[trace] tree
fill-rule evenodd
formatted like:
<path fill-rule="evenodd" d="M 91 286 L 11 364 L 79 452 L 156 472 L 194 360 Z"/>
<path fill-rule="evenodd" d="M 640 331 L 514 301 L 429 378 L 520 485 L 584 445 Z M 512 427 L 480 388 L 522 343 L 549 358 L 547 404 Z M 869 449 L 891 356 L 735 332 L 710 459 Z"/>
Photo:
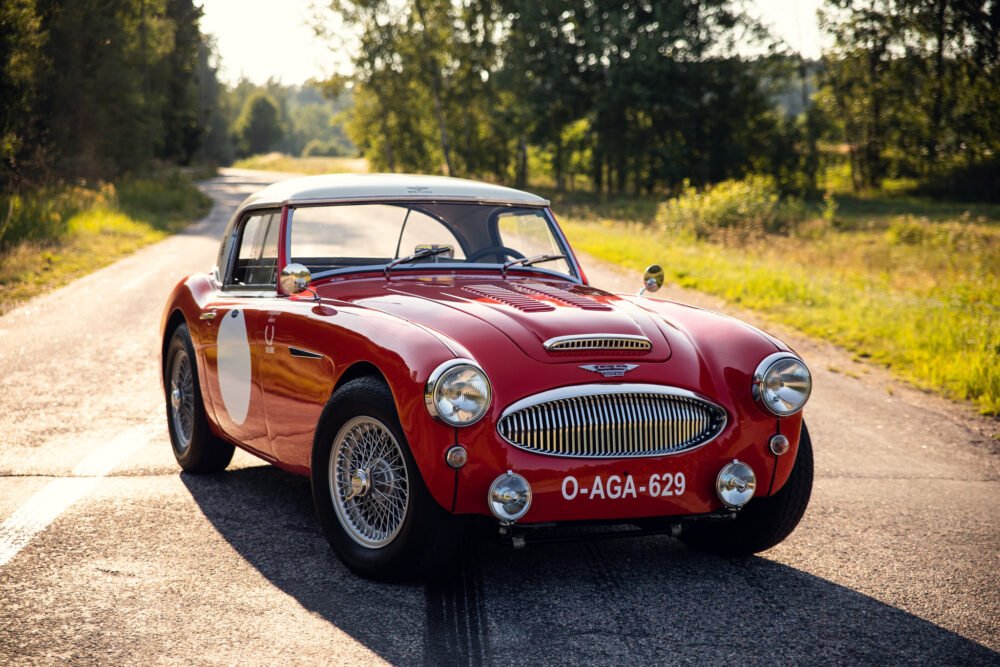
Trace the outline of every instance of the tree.
<path fill-rule="evenodd" d="M 192 0 L 167 0 L 164 17 L 172 26 L 172 43 L 159 64 L 158 76 L 164 88 L 164 102 L 161 108 L 163 131 L 157 151 L 160 158 L 187 165 L 197 153 L 206 130 L 205 120 L 200 109 L 199 84 L 196 75 L 199 65 L 199 54 L 203 41 L 199 28 L 202 9 L 195 7 Z"/>
<path fill-rule="evenodd" d="M 210 38 L 203 37 L 198 46 L 198 58 L 194 76 L 198 90 L 199 126 L 203 128 L 204 133 L 199 146 L 198 159 L 218 164 L 228 164 L 233 160 L 235 153 L 230 126 L 231 111 L 229 107 L 229 96 L 226 87 L 219 82 L 215 64 L 215 47 Z"/>
<path fill-rule="evenodd" d="M 247 155 L 269 152 L 273 150 L 284 134 L 281 124 L 278 103 L 267 93 L 258 92 L 248 99 L 236 124 L 236 131 L 242 152 Z"/>
<path fill-rule="evenodd" d="M 835 37 L 834 46 L 825 57 L 826 72 L 821 98 L 830 117 L 837 118 L 849 147 L 855 188 L 877 187 L 887 174 L 915 176 L 931 181 L 955 170 L 972 169 L 996 161 L 1000 145 L 1000 53 L 997 42 L 1000 31 L 1000 4 L 994 0 L 951 2 L 947 0 L 828 0 L 820 25 Z M 1000 178 L 1000 163 L 988 172 Z"/>
<path fill-rule="evenodd" d="M 43 39 L 40 20 L 35 9 L 33 0 L 13 0 L 0 5 L 0 101 L 0 188 L 29 176 L 25 169 L 30 170 L 36 156 L 37 143 L 32 141 L 35 88 L 38 70 L 42 63 L 40 49 Z"/>

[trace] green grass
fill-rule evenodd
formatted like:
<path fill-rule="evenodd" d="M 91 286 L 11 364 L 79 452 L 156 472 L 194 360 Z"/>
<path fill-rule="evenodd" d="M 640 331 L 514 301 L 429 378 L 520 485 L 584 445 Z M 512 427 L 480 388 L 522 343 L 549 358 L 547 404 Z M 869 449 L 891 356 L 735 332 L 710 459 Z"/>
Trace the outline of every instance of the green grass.
<path fill-rule="evenodd" d="M 330 157 L 317 156 L 303 157 L 294 157 L 279 153 L 268 153 L 270 154 L 257 155 L 236 161 L 232 166 L 238 168 L 271 171 L 277 171 L 310 174 L 343 173 L 367 173 L 369 164 L 365 158 Z"/>
<path fill-rule="evenodd" d="M 91 272 L 183 228 L 206 213 L 211 208 L 211 200 L 197 189 L 189 179 L 176 172 L 155 178 L 129 178 L 118 185 L 104 184 L 99 187 L 70 186 L 52 187 L 7 199 L 3 208 L 7 213 L 0 248 L 0 315 L 25 300 Z"/>
<path fill-rule="evenodd" d="M 838 215 L 832 220 L 810 215 L 790 234 L 702 240 L 688 231 L 648 222 L 648 213 L 640 206 L 627 218 L 618 217 L 622 204 L 576 203 L 567 207 L 559 217 L 574 247 L 638 272 L 651 263 L 661 263 L 670 279 L 683 286 L 719 296 L 816 337 L 826 339 L 884 365 L 915 385 L 976 403 L 984 413 L 1000 414 L 1000 225 L 1000 210 L 981 207 L 976 213 L 959 211 L 946 214 L 946 205 L 909 198 L 899 203 L 886 198 L 882 201 L 862 200 L 861 205 L 887 213 L 863 215 L 852 201 L 838 202 Z M 653 219 L 663 222 L 663 209 Z"/>

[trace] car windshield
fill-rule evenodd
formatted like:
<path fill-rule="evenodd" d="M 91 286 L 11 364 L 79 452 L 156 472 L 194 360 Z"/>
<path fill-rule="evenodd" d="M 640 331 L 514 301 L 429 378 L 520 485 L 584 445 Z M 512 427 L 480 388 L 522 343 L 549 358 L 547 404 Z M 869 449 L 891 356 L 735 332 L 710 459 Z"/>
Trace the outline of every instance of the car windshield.
<path fill-rule="evenodd" d="M 471 203 L 445 203 L 435 202 L 329 205 L 296 207 L 291 212 L 290 260 L 307 266 L 315 276 L 363 268 L 382 268 L 391 263 L 393 272 L 414 267 L 426 269 L 428 264 L 475 266 L 482 269 L 492 265 L 499 267 L 511 260 L 542 255 L 570 255 L 544 209 Z M 567 258 L 541 262 L 530 269 L 553 272 L 572 277 L 577 275 Z M 409 261 L 400 263 L 393 261 L 418 255 Z"/>

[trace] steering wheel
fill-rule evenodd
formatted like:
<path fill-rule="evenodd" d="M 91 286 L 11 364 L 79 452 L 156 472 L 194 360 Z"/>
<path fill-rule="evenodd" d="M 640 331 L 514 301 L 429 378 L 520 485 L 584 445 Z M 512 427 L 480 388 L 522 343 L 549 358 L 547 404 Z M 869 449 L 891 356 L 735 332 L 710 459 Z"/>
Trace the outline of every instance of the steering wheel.
<path fill-rule="evenodd" d="M 491 246 L 476 251 L 467 256 L 465 262 L 473 262 L 480 258 L 491 254 L 498 255 L 500 254 L 518 259 L 522 259 L 526 256 L 514 249 L 504 246 Z"/>

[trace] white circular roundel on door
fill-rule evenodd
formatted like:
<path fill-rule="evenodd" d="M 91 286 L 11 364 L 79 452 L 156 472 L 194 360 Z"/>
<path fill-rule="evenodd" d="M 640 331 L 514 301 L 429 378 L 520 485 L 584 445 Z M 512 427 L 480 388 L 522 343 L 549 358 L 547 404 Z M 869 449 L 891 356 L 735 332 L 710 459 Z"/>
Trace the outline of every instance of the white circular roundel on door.
<path fill-rule="evenodd" d="M 222 399 L 225 409 L 234 423 L 240 425 L 246 420 L 251 396 L 251 358 L 246 323 L 242 310 L 233 310 L 226 313 L 221 322 L 218 333 L 218 376 Z"/>

